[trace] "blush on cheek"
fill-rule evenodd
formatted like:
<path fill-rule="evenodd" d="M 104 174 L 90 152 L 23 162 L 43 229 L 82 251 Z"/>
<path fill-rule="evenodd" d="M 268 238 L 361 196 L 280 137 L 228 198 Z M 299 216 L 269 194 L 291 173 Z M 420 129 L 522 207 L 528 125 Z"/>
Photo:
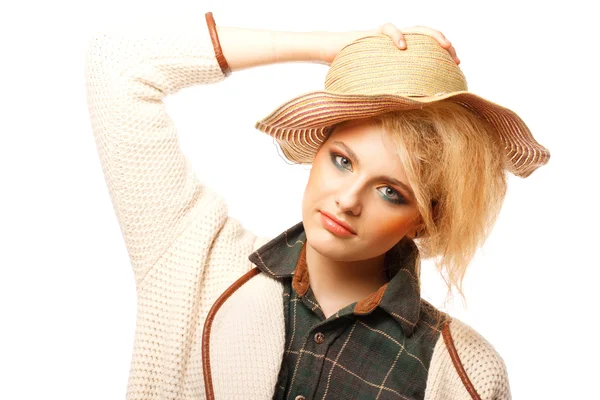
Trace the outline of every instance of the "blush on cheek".
<path fill-rule="evenodd" d="M 405 218 L 401 219 L 386 219 L 375 227 L 375 231 L 377 232 L 377 236 L 385 238 L 386 237 L 398 237 L 403 236 L 408 228 L 409 224 L 409 220 Z"/>

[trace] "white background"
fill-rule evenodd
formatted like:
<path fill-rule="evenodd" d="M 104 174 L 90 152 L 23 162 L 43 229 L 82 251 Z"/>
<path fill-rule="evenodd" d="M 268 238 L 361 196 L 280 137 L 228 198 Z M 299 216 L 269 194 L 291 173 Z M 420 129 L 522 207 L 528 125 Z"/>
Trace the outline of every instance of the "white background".
<path fill-rule="evenodd" d="M 135 328 L 136 302 L 133 274 L 103 176 L 89 122 L 84 87 L 84 54 L 88 36 L 111 22 L 135 23 L 135 19 L 185 16 L 205 25 L 203 12 L 213 11 L 217 25 L 284 30 L 368 30 L 389 21 L 400 27 L 426 25 L 440 30 L 455 44 L 470 90 L 516 111 L 528 124 L 537 140 L 551 151 L 551 161 L 525 180 L 511 176 L 507 198 L 493 233 L 473 262 L 465 278 L 466 306 L 457 300 L 444 309 L 474 327 L 493 344 L 506 362 L 514 399 L 598 398 L 598 339 L 598 192 L 599 98 L 597 22 L 591 8 L 578 1 L 560 2 L 371 1 L 355 3 L 347 1 L 177 1 L 162 2 L 105 0 L 98 2 L 43 2 L 4 6 L 0 13 L 0 74 L 2 93 L 0 146 L 0 399 L 124 399 Z M 310 90 L 322 89 L 327 65 L 292 63 L 239 71 L 220 84 L 186 89 L 164 100 L 179 129 L 181 146 L 202 179 L 227 198 L 231 215 L 259 235 L 274 236 L 301 220 L 301 200 L 309 168 L 286 164 L 268 136 L 254 129 L 254 123 L 287 99 Z M 445 288 L 430 263 L 424 263 L 422 297 L 441 307 Z"/>

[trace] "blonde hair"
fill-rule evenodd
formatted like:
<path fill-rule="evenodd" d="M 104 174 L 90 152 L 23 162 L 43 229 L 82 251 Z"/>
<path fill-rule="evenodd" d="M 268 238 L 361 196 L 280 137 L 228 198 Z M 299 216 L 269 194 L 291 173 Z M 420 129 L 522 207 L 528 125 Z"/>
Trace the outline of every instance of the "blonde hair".
<path fill-rule="evenodd" d="M 446 302 L 450 297 L 454 285 L 464 302 L 463 281 L 468 266 L 478 248 L 486 241 L 500 211 L 507 189 L 507 181 L 502 143 L 493 129 L 483 119 L 456 103 L 442 101 L 419 109 L 390 112 L 371 118 L 375 125 L 390 133 L 403 163 L 408 180 L 414 192 L 423 227 L 415 241 L 419 250 L 420 258 L 435 258 L 435 264 L 447 286 Z"/>

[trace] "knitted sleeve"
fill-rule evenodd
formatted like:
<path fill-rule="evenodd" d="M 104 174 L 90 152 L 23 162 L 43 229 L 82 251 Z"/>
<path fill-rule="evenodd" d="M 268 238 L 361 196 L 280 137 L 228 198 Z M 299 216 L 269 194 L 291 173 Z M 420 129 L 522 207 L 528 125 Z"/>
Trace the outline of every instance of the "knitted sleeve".
<path fill-rule="evenodd" d="M 86 95 L 91 124 L 104 176 L 133 268 L 137 285 L 190 222 L 201 214 L 222 213 L 226 206 L 220 196 L 200 182 L 188 160 L 180 148 L 175 124 L 167 113 L 163 99 L 168 95 L 197 84 L 210 84 L 224 80 L 225 76 L 218 63 L 207 27 L 203 17 L 193 24 L 163 20 L 150 23 L 136 21 L 129 26 L 119 25 L 108 28 L 90 38 L 85 57 Z"/>
<path fill-rule="evenodd" d="M 504 361 L 489 341 L 467 324 L 453 317 L 449 326 L 456 350 L 466 373 L 481 400 L 512 400 L 507 371 Z M 425 396 L 425 400 L 467 400 L 473 398 L 467 390 L 456 370 L 441 334 L 435 346 L 430 366 Z"/>

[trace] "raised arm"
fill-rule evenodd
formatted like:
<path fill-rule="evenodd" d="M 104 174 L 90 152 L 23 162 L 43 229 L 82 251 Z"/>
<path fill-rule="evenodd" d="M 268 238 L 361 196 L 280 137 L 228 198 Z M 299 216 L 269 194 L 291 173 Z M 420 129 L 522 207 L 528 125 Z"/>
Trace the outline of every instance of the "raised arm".
<path fill-rule="evenodd" d="M 211 19 L 208 13 L 206 21 L 160 20 L 119 25 L 91 37 L 86 54 L 86 93 L 92 128 L 104 175 L 138 284 L 190 222 L 201 213 L 210 214 L 215 235 L 227 216 L 227 207 L 222 198 L 200 182 L 189 161 L 180 149 L 176 127 L 167 113 L 163 100 L 166 96 L 193 85 L 216 83 L 226 79 L 227 65 L 233 72 L 246 68 L 278 62 L 302 61 L 328 64 L 344 45 L 361 36 L 380 33 L 399 38 L 400 32 L 389 23 L 373 30 L 344 33 L 314 32 L 284 32 L 216 26 L 210 24 Z M 204 110 L 206 116 L 211 115 L 211 110 Z"/>
<path fill-rule="evenodd" d="M 193 23 L 181 20 L 148 22 L 117 26 L 96 34 L 90 40 L 86 55 L 86 93 L 92 128 L 104 175 L 130 258 L 137 284 L 141 280 L 192 219 L 200 213 L 211 214 L 212 231 L 217 232 L 227 215 L 227 208 L 222 198 L 200 182 L 189 161 L 181 150 L 175 125 L 167 113 L 163 100 L 168 95 L 190 86 L 220 82 L 226 77 L 222 58 L 220 66 L 213 44 L 218 44 L 219 38 L 215 27 L 212 39 L 207 22 L 200 20 Z M 275 46 L 273 32 L 238 28 L 219 28 L 218 35 L 222 35 L 222 47 L 234 70 L 276 62 L 275 49 L 287 46 L 283 40 L 290 37 L 283 33 L 280 46 Z M 312 34 L 296 34 L 295 39 L 296 46 L 281 52 L 286 60 L 311 61 L 314 57 L 307 49 L 311 48 Z M 211 110 L 204 110 L 206 116 L 211 115 Z"/>
<path fill-rule="evenodd" d="M 200 184 L 187 159 L 180 149 L 175 125 L 167 113 L 163 101 L 163 97 L 195 84 L 207 84 L 222 81 L 225 77 L 216 59 L 207 27 L 199 23 L 193 26 L 169 24 L 120 26 L 97 34 L 90 39 L 86 55 L 86 93 L 92 127 L 104 175 L 138 283 L 168 247 L 181 230 L 191 211 L 211 210 L 218 198 L 212 191 Z"/>

